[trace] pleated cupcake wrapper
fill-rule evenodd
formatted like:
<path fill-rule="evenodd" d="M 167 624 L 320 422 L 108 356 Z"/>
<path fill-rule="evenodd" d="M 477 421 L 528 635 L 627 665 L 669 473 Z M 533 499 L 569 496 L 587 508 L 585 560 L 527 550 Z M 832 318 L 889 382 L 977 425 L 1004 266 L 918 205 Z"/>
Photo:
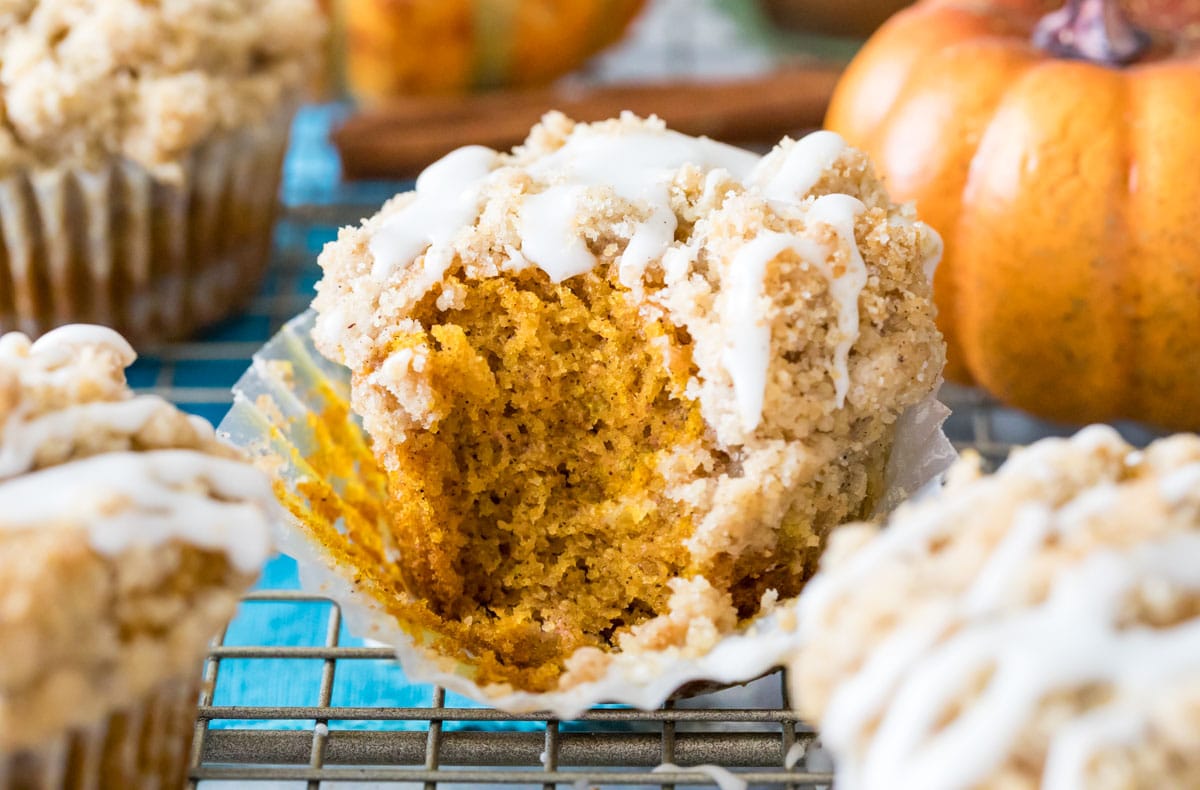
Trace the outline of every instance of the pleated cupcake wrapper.
<path fill-rule="evenodd" d="M 0 790 L 179 790 L 186 780 L 199 688 L 199 677 L 188 676 L 159 685 L 137 704 L 115 713 L 96 725 L 66 732 L 33 748 L 0 756 Z"/>
<path fill-rule="evenodd" d="M 622 703 L 645 709 L 655 709 L 682 687 L 734 685 L 752 680 L 785 663 L 800 642 L 793 602 L 784 602 L 737 633 L 724 637 L 705 655 L 685 657 L 676 651 L 616 653 L 603 677 L 562 690 L 542 693 L 519 692 L 505 686 L 480 686 L 472 680 L 472 666 L 434 652 L 428 645 L 431 635 L 416 628 L 405 629 L 356 578 L 355 570 L 314 537 L 311 528 L 297 518 L 280 530 L 279 548 L 299 561 L 302 587 L 338 601 L 352 633 L 392 647 L 410 680 L 435 683 L 480 702 L 514 713 L 547 711 L 561 718 L 572 718 L 600 702 Z M 349 371 L 324 359 L 314 348 L 310 334 L 316 315 L 311 310 L 290 321 L 255 357 L 252 366 L 235 386 L 235 404 L 218 429 L 225 438 L 255 455 L 281 482 L 287 497 L 304 500 L 306 485 L 317 479 L 324 495 L 336 497 L 332 512 L 344 513 L 366 497 L 387 501 L 382 475 L 351 475 L 349 480 L 330 479 L 308 464 L 331 434 L 346 443 L 349 457 L 361 457 L 368 440 L 349 409 Z M 932 395 L 900 418 L 886 476 L 882 506 L 890 508 L 940 477 L 956 455 L 940 428 L 948 412 Z M 332 431 L 314 429 L 331 415 L 346 415 Z M 371 513 L 356 507 L 357 516 L 375 522 L 384 518 L 381 508 Z M 390 546 L 387 552 L 403 552 L 403 547 Z M 386 524 L 378 523 L 380 534 L 387 534 Z"/>
<path fill-rule="evenodd" d="M 87 322 L 113 326 L 136 342 L 180 337 L 228 315 L 254 295 L 267 267 L 280 176 L 292 110 L 287 110 L 260 126 L 214 136 L 178 164 L 157 172 L 117 157 L 100 166 L 21 170 L 0 180 L 0 332 L 16 329 L 34 336 L 62 323 Z"/>

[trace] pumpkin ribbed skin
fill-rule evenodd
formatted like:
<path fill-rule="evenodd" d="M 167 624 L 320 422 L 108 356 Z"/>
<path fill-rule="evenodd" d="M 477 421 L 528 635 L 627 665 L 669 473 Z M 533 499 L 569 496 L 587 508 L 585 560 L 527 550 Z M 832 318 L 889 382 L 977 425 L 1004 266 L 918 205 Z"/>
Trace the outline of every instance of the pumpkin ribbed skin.
<path fill-rule="evenodd" d="M 335 5 L 346 34 L 346 82 L 356 97 L 369 101 L 404 94 L 452 93 L 487 87 L 533 85 L 547 82 L 582 64 L 587 58 L 619 38 L 645 0 L 338 0 Z"/>
<path fill-rule="evenodd" d="M 1200 161 L 1200 52 L 1186 25 L 1179 24 L 1180 4 L 1131 2 L 1134 20 L 1157 35 L 1148 57 L 1121 68 L 1054 58 L 1029 43 L 1036 21 L 1059 4 L 1026 0 L 934 0 L 919 4 L 888 21 L 851 64 L 830 105 L 826 125 L 873 155 L 893 195 L 916 202 L 922 218 L 942 233 L 947 249 L 935 280 L 935 296 L 951 359 L 946 374 L 954 380 L 980 383 L 1005 401 L 1047 417 L 1078 422 L 1130 417 L 1174 428 L 1200 428 L 1200 182 L 1193 163 Z"/>

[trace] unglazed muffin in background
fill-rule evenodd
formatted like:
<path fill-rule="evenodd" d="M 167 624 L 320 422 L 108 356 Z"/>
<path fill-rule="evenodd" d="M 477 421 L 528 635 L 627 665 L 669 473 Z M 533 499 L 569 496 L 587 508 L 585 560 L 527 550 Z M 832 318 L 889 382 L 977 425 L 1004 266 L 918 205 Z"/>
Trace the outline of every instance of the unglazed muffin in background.
<path fill-rule="evenodd" d="M 779 599 L 794 596 L 814 569 L 827 532 L 840 523 L 870 514 L 879 497 L 898 416 L 931 393 L 939 379 L 944 353 L 930 301 L 929 270 L 941 241 L 906 208 L 892 204 L 864 156 L 827 132 L 783 143 L 765 158 L 630 116 L 587 126 L 552 113 L 512 155 L 472 146 L 451 154 L 422 173 L 415 191 L 398 196 L 360 227 L 346 229 L 322 253 L 314 341 L 323 355 L 350 368 L 352 409 L 361 417 L 387 481 L 384 527 L 349 526 L 349 539 L 329 533 L 354 568 L 356 588 L 368 590 L 414 634 L 437 634 L 431 648 L 470 665 L 476 683 L 533 692 L 554 691 L 597 680 L 616 654 L 702 655 Z"/>
<path fill-rule="evenodd" d="M 11 0 L 0 7 L 0 104 L 5 122 L 0 128 L 0 331 L 18 329 L 32 335 L 65 323 L 84 321 L 116 327 L 135 342 L 179 337 L 229 314 L 253 295 L 265 269 L 290 119 L 321 55 L 324 24 L 313 0 L 176 0 L 148 3 L 137 0 Z"/>
<path fill-rule="evenodd" d="M 945 491 L 898 509 L 882 528 L 863 524 L 835 530 L 820 571 L 800 597 L 798 612 L 803 645 L 792 667 L 793 698 L 836 758 L 838 789 L 935 788 L 942 790 L 1200 788 L 1200 438 L 1190 434 L 1165 438 L 1137 452 L 1108 427 L 1090 427 L 1068 440 L 1049 439 L 1019 451 L 993 476 L 980 475 L 977 457 L 952 468 Z"/>
<path fill-rule="evenodd" d="M 49 790 L 63 787 L 178 788 L 184 784 L 204 655 L 209 642 L 234 612 L 239 594 L 253 581 L 271 549 L 270 528 L 278 512 L 267 478 L 214 438 L 211 426 L 154 396 L 133 396 L 122 374 L 135 355 L 120 335 L 99 326 L 61 327 L 33 343 L 17 332 L 0 337 L 0 682 L 0 789 Z"/>

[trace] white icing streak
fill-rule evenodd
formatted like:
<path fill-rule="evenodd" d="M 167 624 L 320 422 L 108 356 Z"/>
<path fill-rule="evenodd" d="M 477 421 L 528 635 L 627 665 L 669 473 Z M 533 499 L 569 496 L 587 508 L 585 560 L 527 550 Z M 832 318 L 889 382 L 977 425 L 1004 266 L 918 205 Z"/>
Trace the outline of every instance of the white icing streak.
<path fill-rule="evenodd" d="M 88 347 L 111 350 L 116 353 L 122 365 L 128 367 L 138 358 L 130 344 L 117 332 L 104 326 L 83 324 L 70 324 L 55 329 L 39 337 L 29 349 L 32 354 L 65 361 L 69 354 Z"/>
<path fill-rule="evenodd" d="M 75 405 L 26 420 L 23 409 L 18 408 L 11 413 L 0 432 L 0 480 L 28 471 L 32 466 L 38 450 L 47 444 L 67 441 L 79 435 L 83 428 L 108 428 L 123 434 L 133 434 L 140 430 L 156 411 L 172 408 L 164 400 L 155 396 L 140 396 L 123 401 L 105 401 Z"/>
<path fill-rule="evenodd" d="M 768 317 L 763 308 L 766 265 L 786 250 L 793 250 L 807 261 L 820 262 L 824 252 L 816 243 L 800 237 L 767 231 L 763 232 L 740 248 L 731 263 L 721 313 L 726 320 L 728 343 L 722 355 L 722 363 L 731 378 L 740 420 L 745 431 L 752 432 L 758 427 L 762 416 L 770 354 L 771 335 Z"/>
<path fill-rule="evenodd" d="M 252 572 L 262 565 L 270 549 L 269 526 L 279 511 L 268 480 L 249 464 L 184 449 L 104 453 L 31 472 L 41 451 L 50 447 L 56 454 L 68 453 L 76 441 L 87 441 L 107 432 L 131 436 L 142 430 L 157 413 L 174 413 L 172 406 L 157 396 L 132 396 L 122 385 L 119 370 L 97 370 L 110 377 L 108 388 L 120 390 L 119 399 L 75 403 L 34 416 L 28 405 L 18 402 L 0 423 L 0 529 L 21 530 L 50 527 L 76 528 L 85 532 L 94 550 L 112 555 L 133 546 L 157 545 L 174 538 L 205 548 L 224 551 L 238 568 Z M 51 331 L 32 344 L 24 334 L 11 333 L 0 338 L 0 359 L 22 386 L 76 389 L 90 384 L 105 391 L 99 382 L 80 374 L 77 357 L 109 353 L 123 368 L 137 359 L 134 351 L 118 333 L 100 326 L 70 325 Z M 214 430 L 208 422 L 192 417 L 188 421 L 199 436 L 212 438 Z"/>
<path fill-rule="evenodd" d="M 823 223 L 835 230 L 848 255 L 844 270 L 830 272 L 826 266 L 831 293 L 838 307 L 838 320 L 839 340 L 835 348 L 834 381 L 838 407 L 843 406 L 849 387 L 848 354 L 859 335 L 859 318 L 858 299 L 867 282 L 867 270 L 856 240 L 854 230 L 855 220 L 866 208 L 861 201 L 848 195 L 831 194 L 819 197 L 811 204 L 806 215 L 806 222 Z"/>
<path fill-rule="evenodd" d="M 729 770 L 718 765 L 705 764 L 683 767 L 670 763 L 664 763 L 652 769 L 652 773 L 683 773 L 692 772 L 704 774 L 711 778 L 720 790 L 746 790 L 748 783 Z"/>
<path fill-rule="evenodd" d="M 850 350 L 859 335 L 858 299 L 867 282 L 867 270 L 854 236 L 854 219 L 866 208 L 857 199 L 844 195 L 827 195 L 817 199 L 807 208 L 806 223 L 824 224 L 833 229 L 846 253 L 846 264 L 835 272 L 827 261 L 834 252 L 805 237 L 764 230 L 739 249 L 730 265 L 728 288 L 721 311 L 728 331 L 728 344 L 722 355 L 722 363 L 732 380 L 740 420 L 745 431 L 752 431 L 761 423 L 770 357 L 770 336 L 769 317 L 764 309 L 765 289 L 764 280 L 768 264 L 785 251 L 793 251 L 807 264 L 819 269 L 825 276 L 839 316 L 832 374 L 838 407 L 843 406 L 849 387 L 848 359 Z"/>
<path fill-rule="evenodd" d="M 772 171 L 764 170 L 763 165 L 771 161 L 773 157 L 767 157 L 751 176 L 751 182 L 759 185 L 767 199 L 794 202 L 802 200 L 847 148 L 845 141 L 837 133 L 822 130 L 812 133 L 797 141 L 788 149 L 780 166 Z"/>
<path fill-rule="evenodd" d="M 1136 548 L 1124 556 L 1111 551 L 1097 554 L 1059 576 L 1045 604 L 973 625 L 931 649 L 910 667 L 896 690 L 853 781 L 843 781 L 844 788 L 967 788 L 984 779 L 1003 759 L 1038 703 L 1051 691 L 1094 683 L 1110 683 L 1117 687 L 1116 698 L 1097 714 L 1112 720 L 1130 719 L 1139 713 L 1135 704 L 1146 690 L 1194 668 L 1200 660 L 1200 620 L 1160 631 L 1119 627 L 1121 604 L 1137 585 L 1158 580 L 1200 591 L 1200 535 L 1184 534 Z M 1107 728 L 1077 728 L 1076 742 L 1065 753 L 1058 737 L 1052 740 L 1047 768 L 1055 779 L 1042 785 L 1062 790 L 1081 788 L 1087 761 L 1102 744 L 1095 738 Z M 988 672 L 992 673 L 978 699 L 939 731 L 938 720 L 960 696 Z"/>
<path fill-rule="evenodd" d="M 396 269 L 409 267 L 422 253 L 426 254 L 426 264 L 440 270 L 432 278 L 433 283 L 440 278 L 451 261 L 449 244 L 461 229 L 472 224 L 478 213 L 481 183 L 496 163 L 497 152 L 482 146 L 467 146 L 454 151 L 428 167 L 417 179 L 415 196 L 410 203 L 388 218 L 370 239 L 369 248 L 373 258 L 372 277 L 378 281 L 386 280 Z"/>
<path fill-rule="evenodd" d="M 1190 465 L 1175 471 L 1165 476 L 1159 483 L 1160 491 L 1165 499 L 1171 504 L 1176 505 L 1200 489 L 1200 465 Z"/>
<path fill-rule="evenodd" d="M 841 756 L 838 787 L 848 790 L 899 789 L 957 790 L 978 784 L 1003 761 L 1042 700 L 1053 691 L 1103 683 L 1113 687 L 1112 701 L 1058 728 L 1050 742 L 1042 785 L 1060 790 L 1083 790 L 1090 760 L 1103 749 L 1132 743 L 1144 730 L 1148 708 L 1169 684 L 1200 666 L 1200 619 L 1157 630 L 1121 623 L 1126 600 L 1143 585 L 1165 585 L 1190 592 L 1200 591 L 1200 533 L 1178 533 L 1122 551 L 1097 551 L 1058 575 L 1043 603 L 1007 610 L 1003 597 L 1047 538 L 1064 539 L 1089 514 L 1100 513 L 1115 495 L 1112 484 L 1088 489 L 1056 511 L 1035 502 L 1018 509 L 1010 527 L 963 597 L 922 609 L 877 645 L 865 663 L 835 689 L 822 722 L 823 737 Z M 938 535 L 958 527 L 960 516 L 977 507 L 986 479 L 959 493 L 952 509 L 911 510 L 833 570 L 815 577 L 800 600 L 800 617 L 805 629 L 828 627 L 832 603 L 889 562 L 918 561 Z M 1117 434 L 1105 428 L 1081 432 L 1071 443 L 1093 451 L 1119 450 Z M 1168 475 L 1158 488 L 1168 503 L 1188 483 L 1200 479 L 1200 465 L 1192 464 Z M 1023 474 L 1037 476 L 1056 445 L 1047 442 L 1047 453 L 1032 447 L 1008 463 Z M 946 723 L 946 713 L 968 696 L 971 702 Z"/>
<path fill-rule="evenodd" d="M 110 556 L 136 546 L 157 546 L 175 539 L 206 549 L 223 551 L 241 571 L 252 572 L 259 568 L 271 552 L 269 527 L 278 510 L 267 477 L 247 464 L 190 450 L 162 450 L 146 452 L 108 453 L 44 469 L 0 483 L 0 529 L 28 529 L 53 524 L 84 529 L 94 550 Z"/>
<path fill-rule="evenodd" d="M 0 358 L 22 358 L 37 357 L 38 364 L 43 367 L 59 366 L 69 361 L 73 355 L 86 348 L 111 351 L 125 368 L 137 359 L 136 352 L 118 332 L 104 326 L 84 324 L 69 324 L 57 328 L 43 335 L 31 343 L 28 337 L 20 332 L 11 332 L 0 336 Z"/>
<path fill-rule="evenodd" d="M 964 613 L 971 618 L 986 615 L 1002 604 L 1002 598 L 1021 568 L 1039 549 L 1052 527 L 1052 512 L 1043 504 L 1026 504 L 1018 510 L 1007 533 L 977 575 L 963 602 Z"/>
<path fill-rule="evenodd" d="M 580 186 L 563 186 L 526 197 L 521 207 L 519 220 L 522 243 L 520 251 L 523 260 L 533 262 L 547 274 L 554 283 L 590 271 L 596 264 L 595 256 L 590 251 L 584 238 L 575 232 L 574 223 L 578 212 L 577 203 L 586 189 Z"/>
<path fill-rule="evenodd" d="M 592 188 L 608 188 L 621 198 L 641 204 L 650 216 L 636 224 L 620 261 L 620 281 L 630 287 L 639 281 L 646 264 L 661 257 L 673 242 L 678 220 L 670 207 L 668 184 L 680 168 L 690 164 L 705 171 L 722 170 L 739 180 L 747 177 L 760 158 L 749 152 L 704 138 L 695 138 L 669 131 L 610 133 L 581 125 L 561 148 L 535 162 L 529 169 L 532 176 L 552 186 L 525 201 L 538 207 L 527 216 L 523 208 L 520 229 L 524 256 L 554 277 L 566 271 L 577 273 L 589 270 L 596 263 L 575 225 L 581 199 Z M 567 250 L 572 262 L 567 268 L 555 262 L 551 254 L 557 250 Z M 547 210 L 545 204 L 561 205 L 560 211 Z"/>

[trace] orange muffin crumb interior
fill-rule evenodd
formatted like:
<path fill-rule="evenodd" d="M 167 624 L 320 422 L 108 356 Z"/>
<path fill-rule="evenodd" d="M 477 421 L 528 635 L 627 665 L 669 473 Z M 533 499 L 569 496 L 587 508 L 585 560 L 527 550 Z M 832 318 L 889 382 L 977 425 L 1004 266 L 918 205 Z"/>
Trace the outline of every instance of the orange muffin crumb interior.
<path fill-rule="evenodd" d="M 664 370 L 621 287 L 591 272 L 554 286 L 540 270 L 494 279 L 467 290 L 463 307 L 441 312 L 429 297 L 413 314 L 426 330 L 397 335 L 391 348 L 429 344 L 426 367 L 441 401 L 433 408 L 444 417 L 396 447 L 397 468 L 390 473 L 391 522 L 396 541 L 412 553 L 404 568 L 410 588 L 421 590 L 437 615 L 479 625 L 475 641 L 504 656 L 516 672 L 530 671 L 586 645 L 603 646 L 621 629 L 663 613 L 669 593 L 659 580 L 687 574 L 688 555 L 682 541 L 692 530 L 690 512 L 661 495 L 663 484 L 656 467 L 658 450 L 703 438 L 706 428 L 695 403 L 681 397 L 684 384 Z"/>

